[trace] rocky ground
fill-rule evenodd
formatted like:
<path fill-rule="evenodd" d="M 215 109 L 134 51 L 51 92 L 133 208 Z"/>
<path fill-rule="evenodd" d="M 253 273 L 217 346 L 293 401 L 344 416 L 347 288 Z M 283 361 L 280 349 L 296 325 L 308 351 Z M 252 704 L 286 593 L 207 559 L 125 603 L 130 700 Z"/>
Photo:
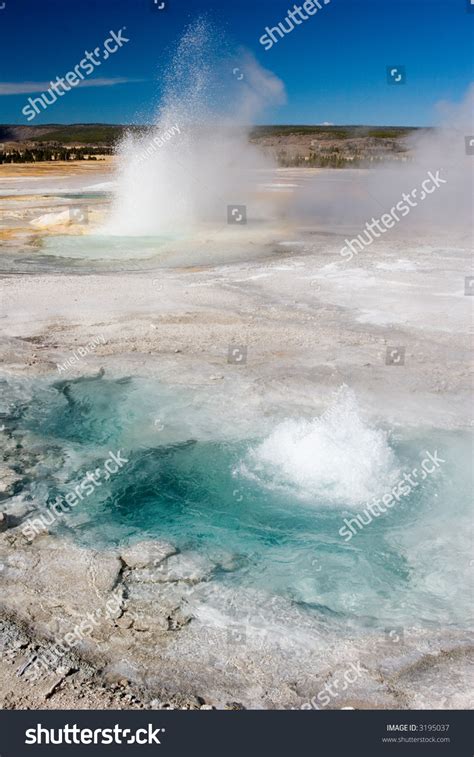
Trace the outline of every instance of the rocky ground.
<path fill-rule="evenodd" d="M 170 561 L 176 551 L 167 544 L 143 543 L 121 553 L 106 555 L 79 549 L 47 535 L 38 536 L 31 548 L 15 528 L 0 536 L 0 565 L 2 584 L 2 605 L 0 619 L 0 706 L 4 709 L 90 709 L 125 709 L 162 708 L 211 709 L 204 700 L 196 696 L 167 695 L 159 686 L 146 687 L 137 675 L 137 663 L 143 635 L 148 648 L 165 643 L 166 632 L 175 631 L 190 619 L 181 609 L 189 584 L 202 579 L 202 573 L 180 560 Z M 159 593 L 159 606 L 152 594 L 141 591 L 148 582 L 153 583 L 153 569 L 160 581 L 153 588 Z M 18 592 L 17 578 L 22 575 L 26 592 Z M 83 623 L 83 634 L 78 630 L 75 637 L 67 637 Z M 229 703 L 228 708 L 236 708 L 236 703 Z"/>
<path fill-rule="evenodd" d="M 99 273 L 45 271 L 41 273 L 6 273 L 2 281 L 3 302 L 1 352 L 4 378 L 59 377 L 57 366 L 99 334 L 104 340 L 66 376 L 94 375 L 104 368 L 108 376 L 145 375 L 173 385 L 201 386 L 214 393 L 216 426 L 234 416 L 243 424 L 246 414 L 264 419 L 279 412 L 320 413 L 333 390 L 346 383 L 355 390 L 366 412 L 396 427 L 425 425 L 453 429 L 469 427 L 470 375 L 466 337 L 470 326 L 463 283 L 470 251 L 462 239 L 449 238 L 450 254 L 441 254 L 448 244 L 435 236 L 393 238 L 389 244 L 374 245 L 349 264 L 338 255 L 344 237 L 282 224 L 261 235 L 249 227 L 244 238 L 227 232 L 216 239 L 204 232 L 186 251 L 194 254 L 192 267 L 172 249 L 165 265 L 149 270 L 114 270 L 113 262 Z M 283 602 L 276 615 L 282 621 L 263 640 L 255 617 L 248 620 L 246 645 L 240 643 L 238 626 L 233 632 L 215 592 L 214 571 L 232 569 L 224 555 L 219 563 L 176 550 L 174 546 L 156 541 L 99 553 L 45 532 L 29 543 L 22 534 L 20 522 L 30 511 L 16 497 L 24 475 L 37 463 L 9 428 L 1 427 L 4 461 L 0 508 L 7 516 L 0 520 L 0 707 L 79 707 L 301 707 L 339 670 L 361 663 L 364 672 L 345 695 L 330 703 L 330 707 L 465 707 L 472 647 L 466 634 L 407 631 L 401 649 L 374 637 L 336 642 L 300 617 L 297 644 L 285 637 L 284 619 L 297 611 Z M 93 626 L 74 647 L 30 680 L 50 648 L 88 618 L 94 612 Z M 229 344 L 248 347 L 246 365 L 229 364 L 227 357 Z M 386 365 L 387 347 L 402 346 L 406 355 L 403 366 Z M 218 257 L 258 241 L 253 259 Z M 35 254 L 30 230 L 28 255 Z M 115 610 L 106 609 L 115 597 Z"/>
<path fill-rule="evenodd" d="M 229 648 L 224 636 L 206 628 L 193 618 L 192 599 L 195 588 L 210 579 L 213 567 L 192 555 L 179 554 L 168 544 L 157 542 L 139 543 L 128 549 L 98 553 L 43 533 L 29 544 L 15 526 L 0 536 L 0 566 L 3 573 L 0 626 L 0 705 L 4 708 L 131 708 L 240 709 L 246 705 L 230 696 L 225 702 L 224 690 L 241 691 L 248 706 L 301 706 L 311 700 L 310 692 L 318 691 L 313 674 L 307 681 L 301 669 L 301 654 L 296 655 L 289 671 L 282 652 L 274 644 Z M 452 634 L 434 644 L 428 633 L 405 639 L 406 649 L 414 649 L 403 662 L 387 644 L 379 644 L 376 655 L 356 644 L 347 647 L 344 668 L 360 671 L 360 679 L 329 707 L 384 708 L 425 707 L 428 699 L 434 708 L 465 706 L 461 691 L 469 683 L 468 665 L 473 653 L 467 640 Z M 324 665 L 319 654 L 305 652 L 306 664 L 311 661 L 319 687 L 333 678 L 330 659 Z M 448 674 L 455 676 L 451 684 L 436 688 L 436 679 Z M 195 654 L 195 644 L 200 637 L 204 669 Z M 281 657 L 284 667 L 272 672 L 275 654 Z"/>

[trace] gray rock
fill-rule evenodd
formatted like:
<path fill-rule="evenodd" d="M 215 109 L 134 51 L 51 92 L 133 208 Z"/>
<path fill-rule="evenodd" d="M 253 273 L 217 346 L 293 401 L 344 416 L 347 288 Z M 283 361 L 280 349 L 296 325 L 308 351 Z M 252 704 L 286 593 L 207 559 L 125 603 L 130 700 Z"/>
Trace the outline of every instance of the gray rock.
<path fill-rule="evenodd" d="M 5 464 L 0 464 L 0 497 L 4 498 L 12 496 L 17 490 L 22 477 Z"/>
<path fill-rule="evenodd" d="M 178 554 L 171 557 L 163 564 L 161 574 L 161 580 L 165 582 L 171 581 L 172 582 L 182 581 L 193 584 L 206 580 L 210 577 L 215 567 L 214 563 L 206 557 L 197 553 L 188 552 L 184 554 Z"/>
<path fill-rule="evenodd" d="M 127 629 L 131 627 L 133 623 L 133 618 L 128 615 L 130 614 L 126 614 L 116 620 L 116 625 L 120 628 Z"/>
<path fill-rule="evenodd" d="M 8 528 L 8 517 L 5 512 L 0 512 L 0 532 L 6 531 Z"/>
<path fill-rule="evenodd" d="M 177 553 L 177 551 L 173 546 L 166 542 L 148 540 L 136 543 L 122 550 L 120 556 L 125 564 L 132 569 L 137 569 L 144 568 L 160 564 L 164 560 L 168 557 Z"/>
<path fill-rule="evenodd" d="M 147 567 L 134 569 L 128 580 L 130 584 L 142 584 L 146 583 L 151 584 L 172 584 L 180 582 L 189 585 L 197 584 L 208 579 L 211 575 L 215 567 L 214 563 L 206 557 L 200 555 L 192 552 L 175 554 L 155 565 Z"/>
<path fill-rule="evenodd" d="M 25 547 L 17 529 L 10 529 L 0 541 L 0 561 L 8 567 L 2 573 L 2 593 L 0 597 L 0 606 L 15 613 L 21 618 L 43 622 L 52 616 L 48 608 L 57 607 L 59 616 L 82 620 L 90 610 L 100 610 L 104 624 L 107 620 L 108 602 L 119 581 L 122 564 L 117 554 L 112 551 L 100 553 L 80 547 L 69 541 L 57 539 L 49 535 L 42 535 Z M 18 592 L 18 581 L 23 585 L 22 592 Z M 11 546 L 6 540 L 10 538 L 16 539 Z"/>

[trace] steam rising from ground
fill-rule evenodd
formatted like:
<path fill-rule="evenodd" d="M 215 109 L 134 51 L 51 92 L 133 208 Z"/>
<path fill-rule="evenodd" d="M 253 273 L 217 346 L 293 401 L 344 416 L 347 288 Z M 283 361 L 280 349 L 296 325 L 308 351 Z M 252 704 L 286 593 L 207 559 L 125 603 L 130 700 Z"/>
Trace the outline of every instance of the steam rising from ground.
<path fill-rule="evenodd" d="M 472 85 L 461 103 L 440 103 L 440 125 L 432 130 L 420 130 L 408 138 L 407 145 L 413 152 L 411 161 L 406 162 L 388 163 L 365 172 L 356 171 L 346 172 L 347 180 L 343 188 L 340 182 L 334 184 L 319 174 L 310 185 L 306 184 L 296 196 L 293 214 L 298 220 L 311 220 L 318 224 L 332 224 L 343 227 L 363 225 L 373 217 L 379 218 L 401 200 L 402 194 L 417 190 L 418 203 L 396 228 L 391 230 L 390 234 L 403 233 L 408 228 L 426 231 L 437 229 L 470 231 L 472 224 L 472 205 L 473 167 L 472 156 L 466 155 L 465 136 L 474 134 L 474 85 Z M 440 177 L 447 182 L 420 202 L 421 185 L 430 170 L 434 174 L 440 171 Z"/>
<path fill-rule="evenodd" d="M 273 160 L 248 141 L 249 128 L 264 109 L 284 99 L 284 88 L 279 79 L 263 68 L 247 53 L 240 53 L 238 59 L 232 57 L 219 41 L 221 35 L 207 21 L 199 20 L 186 31 L 165 74 L 164 94 L 157 111 L 155 121 L 147 135 L 129 133 L 118 147 L 118 187 L 105 233 L 117 235 L 166 235 L 192 231 L 205 221 L 226 228 L 227 205 L 246 205 L 250 219 L 275 218 L 275 197 L 257 191 L 257 170 L 275 168 Z M 473 133 L 474 85 L 461 103 L 440 105 L 440 127 L 432 130 L 420 130 L 406 140 L 412 154 L 407 162 L 388 163 L 371 171 L 344 171 L 345 183 L 330 181 L 326 172 L 303 184 L 296 192 L 287 210 L 290 219 L 299 224 L 333 225 L 345 233 L 387 213 L 400 202 L 404 193 L 418 192 L 416 205 L 390 231 L 390 235 L 403 234 L 408 229 L 424 232 L 436 230 L 468 231 L 471 227 L 472 158 L 466 155 L 465 136 Z M 422 183 L 429 173 L 439 176 L 445 183 L 421 201 Z"/>
<path fill-rule="evenodd" d="M 260 67 L 249 54 L 242 54 L 237 62 L 220 49 L 217 34 L 210 24 L 201 20 L 187 30 L 180 42 L 165 78 L 165 93 L 151 130 L 146 136 L 127 135 L 118 148 L 119 171 L 117 192 L 107 229 L 108 233 L 126 235 L 157 235 L 191 229 L 204 220 L 226 224 L 228 204 L 248 204 L 251 217 L 264 215 L 269 210 L 254 196 L 255 178 L 251 173 L 257 168 L 270 168 L 273 164 L 258 149 L 248 143 L 248 129 L 262 108 L 283 98 L 283 85 L 274 75 Z M 160 145 L 164 133 L 172 131 L 174 135 Z"/>

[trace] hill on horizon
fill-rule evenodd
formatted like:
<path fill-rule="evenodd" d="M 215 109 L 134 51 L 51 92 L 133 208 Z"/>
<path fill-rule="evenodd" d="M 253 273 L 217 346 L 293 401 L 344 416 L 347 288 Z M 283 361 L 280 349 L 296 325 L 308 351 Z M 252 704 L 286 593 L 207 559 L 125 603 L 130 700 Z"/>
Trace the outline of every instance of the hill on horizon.
<path fill-rule="evenodd" d="M 153 127 L 142 125 L 112 124 L 91 123 L 63 124 L 51 123 L 38 126 L 0 124 L 0 142 L 57 142 L 63 144 L 97 145 L 101 144 L 111 146 L 127 131 L 145 133 Z M 264 125 L 252 127 L 249 138 L 258 140 L 267 137 L 287 137 L 291 135 L 312 135 L 329 139 L 346 139 L 368 137 L 378 139 L 399 139 L 422 127 L 398 127 L 369 125 L 365 126 L 356 125 Z"/>

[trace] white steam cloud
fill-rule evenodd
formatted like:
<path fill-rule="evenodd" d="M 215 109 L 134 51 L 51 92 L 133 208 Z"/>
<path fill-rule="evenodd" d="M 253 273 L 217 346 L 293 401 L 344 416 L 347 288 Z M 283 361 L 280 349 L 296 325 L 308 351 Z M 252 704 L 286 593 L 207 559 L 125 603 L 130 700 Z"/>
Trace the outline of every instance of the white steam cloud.
<path fill-rule="evenodd" d="M 361 227 L 373 217 L 379 218 L 400 201 L 403 193 L 409 193 L 416 188 L 418 204 L 390 233 L 403 235 L 407 229 L 423 232 L 455 229 L 468 232 L 472 226 L 473 157 L 466 154 L 466 136 L 474 134 L 474 84 L 461 103 L 443 103 L 440 107 L 440 123 L 437 128 L 420 130 L 408 138 L 407 146 L 411 149 L 411 158 L 408 162 L 386 163 L 370 170 L 346 172 L 345 182 L 333 183 L 327 180 L 327 174 L 318 174 L 310 185 L 306 183 L 296 195 L 291 214 L 295 220 L 308 222 L 309 218 L 315 224 L 330 224 L 341 229 Z M 422 183 L 429 173 L 438 174 L 444 182 L 439 189 L 420 201 Z"/>
<path fill-rule="evenodd" d="M 273 162 L 257 148 L 248 143 L 249 128 L 264 108 L 284 99 L 284 88 L 279 79 L 264 69 L 247 53 L 242 53 L 237 61 L 219 50 L 218 35 L 209 24 L 201 20 L 188 29 L 181 41 L 166 75 L 165 93 L 151 131 L 145 136 L 127 135 L 118 148 L 118 181 L 116 194 L 107 228 L 108 233 L 126 235 L 156 235 L 190 230 L 201 222 L 226 223 L 227 204 L 247 204 L 252 217 L 263 217 L 269 210 L 255 195 L 255 182 L 251 175 L 257 168 L 273 168 Z"/>

